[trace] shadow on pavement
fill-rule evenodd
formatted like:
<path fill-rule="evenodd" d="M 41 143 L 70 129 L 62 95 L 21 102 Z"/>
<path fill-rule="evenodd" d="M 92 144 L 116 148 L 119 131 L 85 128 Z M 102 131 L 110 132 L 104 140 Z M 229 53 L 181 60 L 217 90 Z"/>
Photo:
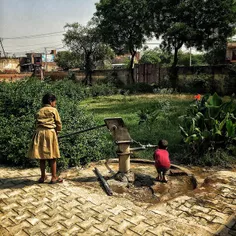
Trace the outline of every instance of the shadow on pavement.
<path fill-rule="evenodd" d="M 28 176 L 9 178 L 0 178 L 0 189 L 15 188 L 22 188 L 26 186 L 30 186 L 36 184 L 38 184 L 38 181 L 36 180 L 26 178 L 28 177 L 32 178 L 33 177 L 38 177 L 38 175 L 34 175 L 36 176 Z"/>
<path fill-rule="evenodd" d="M 78 177 L 71 179 L 72 178 L 68 179 L 71 181 L 80 182 L 86 183 L 91 182 L 97 182 L 98 181 L 96 175 L 95 177 L 91 176 L 93 177 L 82 177 L 76 178 Z"/>

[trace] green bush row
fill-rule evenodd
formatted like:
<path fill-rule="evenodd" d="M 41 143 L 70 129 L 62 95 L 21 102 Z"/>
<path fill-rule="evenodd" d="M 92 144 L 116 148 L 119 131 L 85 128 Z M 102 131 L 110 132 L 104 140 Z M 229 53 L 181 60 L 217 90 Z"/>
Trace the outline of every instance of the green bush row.
<path fill-rule="evenodd" d="M 63 130 L 61 135 L 96 125 L 92 115 L 79 107 L 79 102 L 86 97 L 102 95 L 104 92 L 105 86 L 99 87 L 87 88 L 70 80 L 64 80 L 52 82 L 48 81 L 41 82 L 37 79 L 31 78 L 19 82 L 11 83 L 0 83 L 0 163 L 11 165 L 33 166 L 37 165 L 37 161 L 27 159 L 26 155 L 30 141 L 33 135 L 35 128 L 35 120 L 34 115 L 41 106 L 41 99 L 45 93 L 50 92 L 56 95 L 58 101 L 57 106 L 63 125 Z M 60 140 L 60 149 L 62 158 L 58 162 L 59 168 L 64 168 L 76 165 L 83 164 L 105 158 L 110 154 L 112 145 L 106 137 L 106 130 L 101 129 L 64 139 Z M 107 91 L 109 86 L 106 86 Z"/>

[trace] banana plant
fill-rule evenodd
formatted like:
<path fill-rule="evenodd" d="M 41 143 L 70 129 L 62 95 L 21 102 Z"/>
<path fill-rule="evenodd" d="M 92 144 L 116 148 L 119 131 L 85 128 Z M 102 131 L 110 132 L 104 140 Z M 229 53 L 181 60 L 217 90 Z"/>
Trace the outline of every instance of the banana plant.
<path fill-rule="evenodd" d="M 212 96 L 206 95 L 200 100 L 193 104 L 187 112 L 187 114 L 184 118 L 183 126 L 180 125 L 180 129 L 184 142 L 188 144 L 196 151 L 200 151 L 204 152 L 211 148 L 215 150 L 219 147 L 236 142 L 236 102 L 232 99 L 228 102 L 224 102 L 215 92 Z"/>

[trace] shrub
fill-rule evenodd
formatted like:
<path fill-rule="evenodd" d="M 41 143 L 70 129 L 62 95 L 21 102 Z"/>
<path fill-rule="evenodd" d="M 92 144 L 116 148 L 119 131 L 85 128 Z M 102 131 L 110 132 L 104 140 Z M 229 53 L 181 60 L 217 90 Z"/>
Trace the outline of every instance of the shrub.
<path fill-rule="evenodd" d="M 180 92 L 195 93 L 207 93 L 211 92 L 212 88 L 211 80 L 211 76 L 209 75 L 199 74 L 201 75 L 194 75 L 193 77 L 187 78 L 180 78 L 178 82 L 178 88 Z"/>
<path fill-rule="evenodd" d="M 182 155 L 181 158 L 180 157 L 182 163 L 198 165 L 205 166 L 221 166 L 225 168 L 230 167 L 230 165 L 235 163 L 235 157 L 228 152 L 228 151 L 221 148 L 219 148 L 214 152 L 208 151 L 204 154 L 201 156 L 191 155 L 193 154 L 189 153 L 186 155 Z"/>
<path fill-rule="evenodd" d="M 30 141 L 33 135 L 35 122 L 34 115 L 41 106 L 41 101 L 42 97 L 45 93 L 50 91 L 56 95 L 58 102 L 58 108 L 63 124 L 63 131 L 61 135 L 76 130 L 90 127 L 96 125 L 91 114 L 89 114 L 79 107 L 79 102 L 87 95 L 84 87 L 70 80 L 66 80 L 53 82 L 42 82 L 36 79 L 28 79 L 20 82 L 10 83 L 0 83 L 0 162 L 11 165 L 35 166 L 38 162 L 25 158 Z M 58 162 L 58 167 L 63 168 L 75 165 L 82 164 L 101 159 L 106 157 L 110 151 L 110 146 L 104 134 L 105 130 L 96 130 L 84 134 L 60 140 L 60 149 L 62 158 Z"/>
<path fill-rule="evenodd" d="M 178 117 L 183 114 L 182 110 L 182 106 L 184 107 L 190 102 L 186 101 L 182 102 L 178 101 L 174 101 L 168 98 L 168 99 L 160 97 L 155 102 L 151 102 L 145 106 L 137 112 L 137 122 L 135 126 L 131 126 L 130 129 L 131 137 L 133 137 L 143 144 L 147 144 L 149 143 L 154 145 L 157 144 L 160 139 L 164 139 L 168 140 L 169 144 L 169 150 L 173 161 L 178 153 L 182 153 L 182 145 L 179 144 L 181 140 L 181 136 L 178 127 Z M 145 158 L 145 155 L 152 159 L 154 149 L 150 149 L 138 153 L 139 157 Z"/>
<path fill-rule="evenodd" d="M 216 93 L 212 96 L 206 94 L 200 101 L 196 101 L 188 110 L 187 115 L 183 117 L 183 126 L 180 126 L 182 137 L 183 135 L 183 140 L 189 147 L 190 155 L 201 157 L 208 155 L 208 157 L 214 155 L 218 149 L 224 149 L 230 154 L 236 155 L 236 150 L 235 146 L 236 142 L 236 104 L 232 97 L 231 101 L 224 102 Z"/>
<path fill-rule="evenodd" d="M 163 117 L 166 117 L 166 114 L 169 112 L 170 108 L 170 102 L 167 100 L 159 100 L 155 105 L 155 106 L 148 109 L 141 109 L 137 114 L 139 118 L 139 124 L 143 123 L 144 121 L 148 126 L 150 125 L 157 121 L 159 119 Z"/>
<path fill-rule="evenodd" d="M 94 85 L 89 87 L 88 88 L 89 95 L 93 97 L 102 96 L 117 94 L 118 92 L 117 88 L 112 84 L 110 83 L 94 83 L 96 84 L 92 84 Z"/>
<path fill-rule="evenodd" d="M 172 88 L 155 88 L 153 91 L 154 93 L 159 94 L 173 94 L 174 92 Z"/>
<path fill-rule="evenodd" d="M 236 65 L 232 64 L 233 65 L 228 65 L 228 71 L 229 69 L 228 76 L 226 76 L 224 85 L 225 93 L 225 94 L 232 95 L 234 92 L 235 94 L 236 88 Z"/>

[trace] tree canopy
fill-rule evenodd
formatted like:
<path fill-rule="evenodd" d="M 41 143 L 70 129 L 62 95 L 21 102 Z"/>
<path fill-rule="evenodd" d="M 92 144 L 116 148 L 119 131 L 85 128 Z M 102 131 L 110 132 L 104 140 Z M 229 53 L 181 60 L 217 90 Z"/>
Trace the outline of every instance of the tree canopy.
<path fill-rule="evenodd" d="M 161 60 L 159 56 L 159 53 L 155 50 L 146 50 L 141 58 L 139 62 L 141 64 L 157 64 L 161 62 Z"/>
<path fill-rule="evenodd" d="M 151 31 L 155 34 L 157 38 L 161 35 L 162 41 L 162 48 L 174 52 L 174 57 L 172 65 L 171 80 L 172 78 L 174 88 L 176 85 L 177 76 L 178 52 L 184 44 L 187 48 L 191 47 L 195 47 L 199 50 L 203 49 L 208 50 L 215 47 L 217 45 L 223 45 L 225 49 L 228 36 L 229 37 L 233 35 L 236 19 L 235 0 L 149 0 L 149 8 L 153 15 L 152 26 Z"/>
<path fill-rule="evenodd" d="M 159 48 L 155 48 L 153 49 L 148 49 L 144 51 L 144 53 L 141 58 L 139 62 L 139 63 L 143 64 L 147 63 L 148 64 L 152 64 L 169 65 L 172 61 L 172 54 L 166 51 L 160 50 Z"/>
<path fill-rule="evenodd" d="M 111 50 L 110 47 L 103 43 L 98 33 L 98 29 L 96 27 L 93 22 L 89 22 L 86 26 L 83 26 L 78 23 L 68 24 L 67 23 L 65 27 L 67 31 L 64 35 L 64 39 L 63 40 L 67 47 L 69 47 L 72 52 L 76 55 L 80 56 L 82 58 L 82 66 L 85 70 L 86 74 L 85 81 L 86 84 L 92 84 L 92 71 L 96 68 L 96 63 L 112 58 L 114 55 Z"/>
<path fill-rule="evenodd" d="M 197 54 L 191 53 L 191 55 L 190 56 L 190 52 L 182 52 L 181 49 L 178 53 L 178 66 L 190 66 L 190 57 L 191 59 L 191 65 L 194 66 L 206 65 L 208 64 L 205 58 L 205 54 Z"/>
<path fill-rule="evenodd" d="M 69 51 L 59 51 L 56 56 L 55 61 L 59 67 L 60 67 L 64 70 L 68 70 L 74 68 L 79 68 L 83 65 L 82 64 L 81 56 Z"/>
<path fill-rule="evenodd" d="M 132 73 L 133 60 L 136 53 L 137 49 L 141 48 L 147 38 L 154 35 L 162 40 L 161 48 L 172 53 L 173 53 L 172 68 L 170 76 L 175 88 L 178 72 L 177 68 L 178 62 L 178 53 L 184 44 L 186 48 L 194 47 L 198 50 L 205 50 L 209 52 L 213 52 L 216 57 L 221 57 L 221 59 L 214 60 L 214 62 L 224 61 L 227 38 L 232 36 L 235 31 L 236 19 L 236 7 L 235 0 L 118 0 L 100 0 L 96 5 L 96 12 L 94 15 L 102 40 L 111 46 L 117 54 L 120 54 L 129 51 L 132 57 L 131 58 L 130 68 Z M 222 53 L 214 53 L 217 51 Z"/>
<path fill-rule="evenodd" d="M 151 0 L 149 1 L 150 12 L 151 10 L 153 15 L 152 28 L 151 29 L 158 39 L 161 34 L 162 46 L 170 51 L 178 50 L 184 45 L 187 47 L 195 47 L 199 50 L 206 50 L 210 49 L 215 45 L 220 43 L 225 43 L 228 37 L 232 36 L 235 28 L 236 18 L 235 0 L 159 0 L 161 1 Z"/>
<path fill-rule="evenodd" d="M 131 61 L 130 66 L 132 82 L 134 81 L 133 74 L 133 64 L 135 55 L 138 49 L 141 49 L 143 44 L 148 36 L 148 32 L 147 30 L 149 26 L 148 21 L 150 14 L 148 11 L 147 3 L 146 0 L 100 0 L 96 5 L 97 10 L 94 16 L 98 26 L 100 33 L 104 42 L 109 44 L 116 53 L 117 54 L 123 54 L 129 52 L 131 55 Z"/>
<path fill-rule="evenodd" d="M 157 64 L 167 66 L 171 66 L 173 62 L 173 54 L 166 51 L 161 50 L 158 48 L 153 48 L 155 49 L 151 49 L 145 50 L 139 62 L 141 64 Z M 191 59 L 191 65 L 206 65 L 207 63 L 205 54 L 199 54 L 191 53 L 191 55 L 190 56 L 190 52 L 184 52 L 180 50 L 178 53 L 178 66 L 189 66 L 190 64 L 190 57 Z"/>

